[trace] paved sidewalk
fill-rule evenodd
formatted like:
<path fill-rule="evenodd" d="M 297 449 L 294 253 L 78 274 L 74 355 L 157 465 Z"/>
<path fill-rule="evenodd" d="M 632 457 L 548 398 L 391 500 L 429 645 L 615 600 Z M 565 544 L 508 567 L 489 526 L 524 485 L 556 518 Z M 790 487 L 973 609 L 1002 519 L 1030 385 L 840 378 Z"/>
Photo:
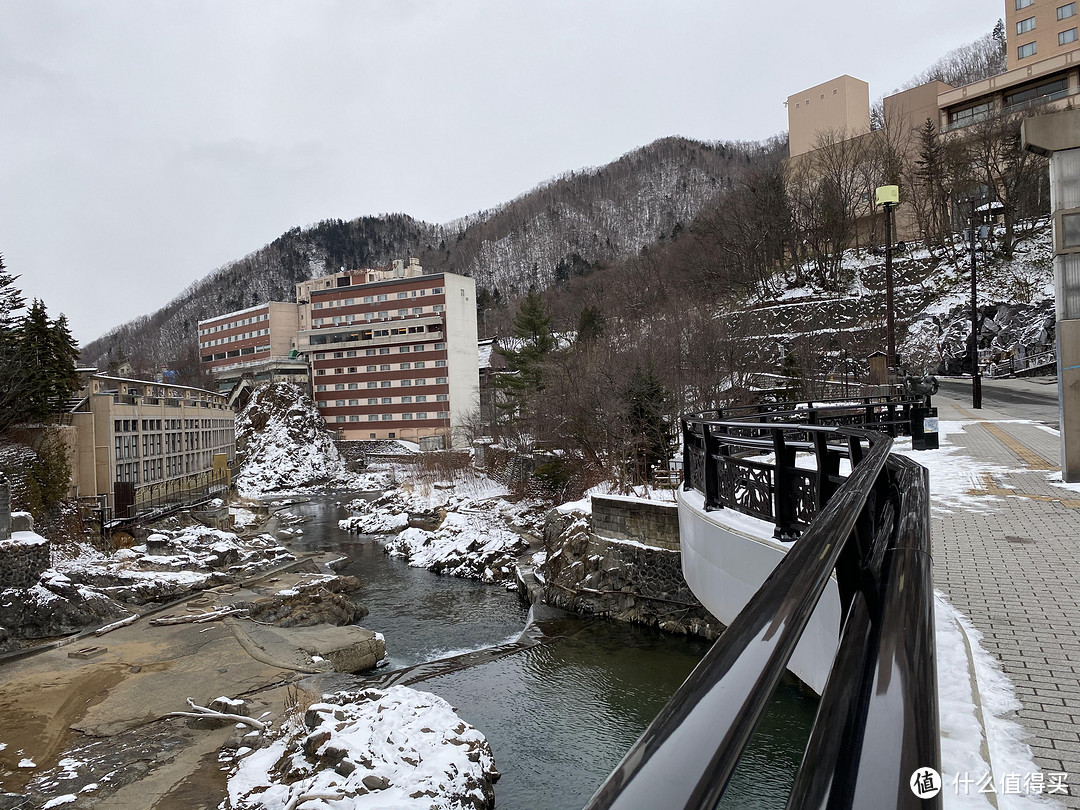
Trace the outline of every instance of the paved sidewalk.
<path fill-rule="evenodd" d="M 1055 796 L 1068 807 L 1080 808 L 1080 492 L 1052 485 L 1046 480 L 1060 464 L 1058 435 L 1037 424 L 1018 424 L 1009 420 L 1029 418 L 1020 409 L 970 411 L 970 403 L 941 396 L 935 399 L 941 421 L 975 420 L 947 439 L 972 458 L 1004 468 L 1005 472 L 973 477 L 972 510 L 958 508 L 947 513 L 933 512 L 934 584 L 983 633 L 983 646 L 997 658 L 1014 685 L 1022 705 L 1017 717 L 1028 732 L 1036 763 L 1044 773 L 1065 772 L 1072 796 Z"/>

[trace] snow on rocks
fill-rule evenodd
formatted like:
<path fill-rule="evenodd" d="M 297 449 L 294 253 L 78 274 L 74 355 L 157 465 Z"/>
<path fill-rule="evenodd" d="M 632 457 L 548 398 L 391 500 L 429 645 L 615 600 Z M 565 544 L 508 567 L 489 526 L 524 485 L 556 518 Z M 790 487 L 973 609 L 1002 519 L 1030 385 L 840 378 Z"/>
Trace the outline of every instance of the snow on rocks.
<path fill-rule="evenodd" d="M 236 420 L 237 451 L 242 465 L 236 480 L 237 490 L 244 496 L 253 497 L 276 491 L 300 491 L 316 489 L 369 489 L 368 478 L 349 471 L 334 442 L 333 434 L 326 426 L 314 403 L 301 388 L 289 383 L 273 383 L 258 388 Z"/>
<path fill-rule="evenodd" d="M 286 734 L 267 747 L 243 758 L 229 778 L 226 807 L 232 810 L 254 810 L 301 806 L 309 810 L 348 807 L 357 810 L 394 807 L 403 809 L 480 810 L 494 807 L 494 783 L 499 777 L 490 748 L 483 734 L 459 718 L 447 701 L 431 694 L 396 685 L 385 691 L 344 692 L 328 695 L 305 711 L 301 724 L 294 717 Z"/>
<path fill-rule="evenodd" d="M 182 529 L 149 535 L 145 545 L 121 549 L 109 556 L 96 554 L 58 564 L 58 571 L 78 583 L 88 585 L 118 600 L 137 603 L 175 598 L 192 591 L 227 583 L 296 558 L 268 534 L 242 539 L 230 532 L 197 526 Z"/>
<path fill-rule="evenodd" d="M 449 512 L 439 527 L 431 531 L 419 528 L 408 528 L 386 543 L 387 553 L 405 558 L 411 566 L 425 568 L 441 574 L 481 580 L 488 583 L 503 582 L 513 579 L 516 558 L 528 548 L 528 543 L 519 535 L 505 526 L 499 518 L 480 513 Z"/>

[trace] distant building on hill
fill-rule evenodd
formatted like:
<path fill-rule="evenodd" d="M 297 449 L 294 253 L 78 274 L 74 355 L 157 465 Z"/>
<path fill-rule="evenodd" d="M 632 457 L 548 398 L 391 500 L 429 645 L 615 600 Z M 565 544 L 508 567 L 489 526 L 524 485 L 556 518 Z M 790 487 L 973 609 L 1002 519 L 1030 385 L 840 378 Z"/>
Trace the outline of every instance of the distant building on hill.
<path fill-rule="evenodd" d="M 471 278 L 449 273 L 425 275 L 416 258 L 379 268 L 366 268 L 310 279 L 296 284 L 297 303 L 273 303 L 200 321 L 200 346 L 204 369 L 214 375 L 225 389 L 245 373 L 264 366 L 270 376 L 301 365 L 314 400 L 327 425 L 349 440 L 401 439 L 448 447 L 461 442 L 466 417 L 477 408 L 479 379 L 475 284 Z M 274 339 L 290 347 L 286 357 L 275 354 Z M 275 336 L 274 312 L 282 325 Z"/>
<path fill-rule="evenodd" d="M 1046 112 L 1071 107 L 1080 91 L 1080 22 L 1077 3 L 1058 0 L 1005 0 L 1005 28 L 1008 41 L 1005 72 L 958 88 L 936 80 L 883 98 L 884 120 L 904 128 L 905 149 L 917 149 L 917 132 L 929 118 L 938 132 L 964 137 L 964 129 L 996 115 L 1033 111 Z M 871 128 L 868 84 L 847 74 L 788 96 L 789 158 L 794 163 L 813 153 L 821 144 L 835 138 L 850 139 L 876 135 Z M 903 200 L 897 218 L 899 238 L 915 237 L 913 219 L 905 215 Z"/>

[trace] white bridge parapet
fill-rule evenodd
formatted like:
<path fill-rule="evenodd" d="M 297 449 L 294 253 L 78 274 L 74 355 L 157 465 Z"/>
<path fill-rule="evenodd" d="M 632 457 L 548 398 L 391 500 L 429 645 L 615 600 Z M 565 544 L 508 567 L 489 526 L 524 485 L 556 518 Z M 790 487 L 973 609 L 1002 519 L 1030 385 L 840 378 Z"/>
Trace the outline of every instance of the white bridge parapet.
<path fill-rule="evenodd" d="M 703 495 L 695 490 L 685 490 L 678 490 L 679 527 L 684 578 L 697 598 L 724 626 L 729 625 L 793 545 L 772 539 L 773 524 L 729 509 L 705 511 Z M 837 582 L 832 576 L 788 665 L 789 670 L 816 693 L 821 694 L 838 647 L 841 615 Z"/>

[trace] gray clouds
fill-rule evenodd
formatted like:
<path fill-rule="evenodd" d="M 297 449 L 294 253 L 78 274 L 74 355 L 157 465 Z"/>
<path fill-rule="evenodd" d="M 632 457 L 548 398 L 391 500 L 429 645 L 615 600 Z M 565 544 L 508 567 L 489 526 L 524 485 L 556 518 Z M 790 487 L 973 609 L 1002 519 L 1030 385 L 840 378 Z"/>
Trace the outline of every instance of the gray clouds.
<path fill-rule="evenodd" d="M 28 296 L 44 297 L 52 313 L 66 312 L 80 341 L 162 305 L 191 282 L 299 224 L 394 211 L 437 223 L 497 205 L 566 170 L 605 163 L 660 136 L 679 135 L 706 140 L 765 138 L 787 127 L 783 101 L 790 93 L 846 72 L 870 82 L 873 98 L 888 93 L 947 51 L 988 31 L 1003 11 L 999 1 L 955 0 L 951 3 L 781 2 L 590 0 L 355 0 L 229 0 L 194 2 L 8 0 L 0 8 L 0 250 Z"/>

